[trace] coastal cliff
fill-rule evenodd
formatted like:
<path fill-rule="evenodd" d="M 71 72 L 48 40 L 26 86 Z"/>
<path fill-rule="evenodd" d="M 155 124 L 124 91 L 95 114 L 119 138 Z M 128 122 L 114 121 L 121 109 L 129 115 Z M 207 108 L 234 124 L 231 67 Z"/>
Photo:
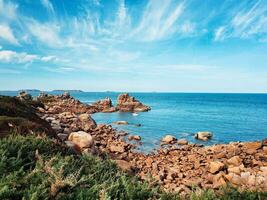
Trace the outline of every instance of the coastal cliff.
<path fill-rule="evenodd" d="M 6 136 L 18 130 L 19 125 L 7 117 L 21 117 L 33 123 L 37 123 L 45 129 L 35 129 L 31 126 L 27 126 L 27 135 L 32 135 L 33 132 L 44 133 L 50 137 L 55 138 L 62 148 L 62 151 L 69 149 L 78 154 L 82 153 L 92 155 L 97 158 L 105 159 L 106 155 L 117 164 L 117 166 L 127 173 L 139 177 L 142 181 L 159 185 L 162 190 L 173 194 L 177 193 L 187 198 L 196 188 L 204 190 L 211 189 L 215 191 L 223 187 L 230 185 L 243 191 L 250 190 L 264 194 L 267 190 L 267 141 L 249 142 L 245 143 L 237 142 L 229 144 L 217 145 L 206 147 L 200 145 L 183 143 L 176 141 L 171 142 L 171 144 L 163 144 L 162 148 L 147 155 L 145 154 L 136 152 L 135 148 L 138 143 L 131 143 L 124 139 L 127 133 L 123 132 L 119 132 L 110 125 L 100 124 L 96 124 L 90 114 L 103 111 L 114 107 L 109 98 L 92 105 L 86 105 L 75 99 L 67 93 L 60 95 L 51 95 L 41 94 L 38 98 L 34 100 L 26 94 L 22 93 L 17 97 L 1 97 L 0 111 L 1 117 L 6 116 L 5 121 L 0 119 L 0 131 Z M 118 97 L 118 103 L 116 110 L 133 112 L 139 110 L 146 111 L 150 109 L 149 107 L 144 105 L 127 94 L 123 94 Z M 61 186 L 57 186 L 60 188 L 54 191 L 51 187 L 50 192 L 52 196 L 59 195 Z M 20 125 L 25 124 L 23 121 Z"/>

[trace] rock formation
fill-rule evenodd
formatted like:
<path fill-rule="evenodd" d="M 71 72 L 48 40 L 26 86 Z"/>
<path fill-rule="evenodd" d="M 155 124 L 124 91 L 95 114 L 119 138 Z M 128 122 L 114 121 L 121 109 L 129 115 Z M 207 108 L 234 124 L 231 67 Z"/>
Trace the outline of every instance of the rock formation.
<path fill-rule="evenodd" d="M 20 91 L 17 97 L 18 99 L 26 101 L 31 101 L 32 100 L 32 96 L 25 91 L 21 91 L 21 93 Z"/>
<path fill-rule="evenodd" d="M 151 108 L 150 107 L 143 104 L 139 101 L 137 100 L 133 97 L 129 96 L 130 95 L 126 93 L 118 96 L 117 101 L 117 107 L 116 105 L 117 110 L 121 111 L 122 112 L 143 112 L 151 110 Z"/>
<path fill-rule="evenodd" d="M 200 132 L 196 133 L 195 137 L 196 139 L 206 141 L 212 138 L 213 134 L 210 132 Z"/>
<path fill-rule="evenodd" d="M 161 141 L 163 142 L 161 143 L 168 144 L 172 144 L 178 140 L 173 136 L 171 135 L 167 135 L 163 137 Z"/>
<path fill-rule="evenodd" d="M 109 97 L 105 97 L 107 98 L 98 101 L 92 104 L 92 106 L 97 107 L 95 108 L 99 111 L 97 112 L 107 112 L 107 113 L 111 112 L 115 112 L 117 111 L 116 107 L 113 107 L 111 99 Z"/>

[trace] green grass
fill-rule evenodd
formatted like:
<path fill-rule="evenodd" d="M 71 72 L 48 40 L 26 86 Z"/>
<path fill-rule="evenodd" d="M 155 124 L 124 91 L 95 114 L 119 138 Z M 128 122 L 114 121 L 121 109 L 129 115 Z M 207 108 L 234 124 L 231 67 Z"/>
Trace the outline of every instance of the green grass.
<path fill-rule="evenodd" d="M 138 180 L 137 177 L 130 176 L 119 170 L 113 162 L 105 158 L 105 160 L 87 155 L 76 155 L 56 141 L 45 136 L 43 137 L 15 135 L 0 139 L 0 199 L 10 199 L 14 200 L 19 199 L 73 199 L 77 200 L 82 199 L 126 199 L 160 199 L 165 200 L 180 199 L 179 195 L 163 193 L 157 186 L 151 186 Z M 215 193 L 211 190 L 196 192 L 186 198 L 194 200 L 199 199 L 207 200 L 220 199 L 230 200 L 231 199 L 260 199 L 264 199 L 264 193 L 248 192 L 239 193 L 236 189 L 228 188 Z"/>

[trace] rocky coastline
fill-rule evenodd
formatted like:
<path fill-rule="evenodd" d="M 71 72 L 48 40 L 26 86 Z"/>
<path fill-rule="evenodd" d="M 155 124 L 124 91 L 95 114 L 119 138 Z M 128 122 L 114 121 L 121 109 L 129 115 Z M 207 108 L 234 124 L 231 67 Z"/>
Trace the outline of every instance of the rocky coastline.
<path fill-rule="evenodd" d="M 165 191 L 176 192 L 182 194 L 188 194 L 196 187 L 205 189 L 210 188 L 215 190 L 229 184 L 240 189 L 267 191 L 267 140 L 252 142 L 233 142 L 229 144 L 220 144 L 207 147 L 195 144 L 189 144 L 185 139 L 177 139 L 171 136 L 162 141 L 162 147 L 148 155 L 134 151 L 142 137 L 128 135 L 124 132 L 119 132 L 110 125 L 96 123 L 90 115 L 97 112 L 141 112 L 148 111 L 152 108 L 143 104 L 128 94 L 121 94 L 118 98 L 117 106 L 114 106 L 110 98 L 103 99 L 96 102 L 91 105 L 84 104 L 70 96 L 68 92 L 61 95 L 54 95 L 40 94 L 36 100 L 44 106 L 36 106 L 37 115 L 42 119 L 49 123 L 54 132 L 56 137 L 63 143 L 78 153 L 89 153 L 98 156 L 108 155 L 111 159 L 115 161 L 120 168 L 128 173 L 136 175 L 152 184 L 159 184 Z M 26 93 L 22 93 L 17 97 L 22 101 L 27 101 L 33 98 Z M 213 136 L 207 132 L 205 134 L 197 133 L 196 137 L 206 140 Z M 130 140 L 137 141 L 133 143 L 128 141 L 126 137 Z"/>

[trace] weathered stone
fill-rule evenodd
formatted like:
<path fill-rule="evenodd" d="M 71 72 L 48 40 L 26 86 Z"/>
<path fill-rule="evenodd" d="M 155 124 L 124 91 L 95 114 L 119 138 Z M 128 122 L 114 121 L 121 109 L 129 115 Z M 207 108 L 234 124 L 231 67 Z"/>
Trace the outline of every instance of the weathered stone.
<path fill-rule="evenodd" d="M 239 166 L 242 164 L 242 159 L 238 156 L 235 156 L 231 157 L 231 158 L 227 160 L 228 165 Z"/>
<path fill-rule="evenodd" d="M 141 140 L 141 136 L 137 135 L 130 135 L 129 137 L 128 135 L 128 140 L 131 140 L 129 141 L 134 140 L 140 141 Z"/>
<path fill-rule="evenodd" d="M 118 96 L 117 103 L 117 110 L 124 112 L 140 112 L 149 111 L 151 108 L 148 106 L 142 104 L 141 102 L 137 100 L 133 97 L 129 96 L 130 95 L 126 93 Z"/>
<path fill-rule="evenodd" d="M 231 183 L 235 185 L 240 185 L 241 181 L 241 177 L 233 173 L 228 173 L 230 174 L 225 175 L 225 178 Z"/>
<path fill-rule="evenodd" d="M 262 147 L 262 143 L 260 142 L 246 142 L 248 143 L 244 143 L 244 145 L 243 145 L 246 150 L 247 153 L 252 154 L 258 152 L 256 151 Z"/>
<path fill-rule="evenodd" d="M 226 182 L 225 181 L 222 173 L 219 173 L 213 176 L 213 178 L 212 183 L 213 181 L 213 188 L 219 188 L 226 185 Z"/>
<path fill-rule="evenodd" d="M 212 161 L 211 163 L 210 161 L 209 168 L 209 172 L 213 173 L 213 174 L 223 169 L 224 168 L 224 164 L 222 162 L 216 161 Z"/>
<path fill-rule="evenodd" d="M 85 113 L 80 115 L 79 114 L 79 119 L 82 121 L 90 121 L 91 119 L 91 118 L 90 114 Z"/>
<path fill-rule="evenodd" d="M 187 145 L 188 143 L 189 142 L 185 139 L 179 139 L 177 142 L 178 145 Z"/>
<path fill-rule="evenodd" d="M 73 132 L 69 135 L 68 140 L 73 142 L 80 150 L 81 151 L 85 148 L 90 148 L 94 146 L 94 142 L 92 136 L 88 133 L 81 131 L 77 131 L 79 132 Z"/>
<path fill-rule="evenodd" d="M 210 132 L 197 132 L 195 136 L 196 139 L 202 140 L 206 141 L 212 138 L 213 134 Z"/>
<path fill-rule="evenodd" d="M 114 153 L 118 152 L 116 153 L 121 153 L 125 152 L 125 147 L 121 145 L 116 145 L 112 144 L 109 148 L 111 152 L 116 152 Z"/>
<path fill-rule="evenodd" d="M 250 172 L 241 172 L 240 177 L 241 183 L 243 184 L 247 184 L 249 176 L 250 176 Z"/>
<path fill-rule="evenodd" d="M 113 124 L 120 125 L 128 125 L 128 122 L 126 121 L 115 121 L 117 122 L 113 122 Z"/>
<path fill-rule="evenodd" d="M 230 167 L 227 169 L 228 173 L 234 173 L 239 175 L 241 171 L 240 167 Z"/>
<path fill-rule="evenodd" d="M 161 141 L 164 143 L 169 144 L 173 143 L 177 140 L 174 136 L 170 135 L 167 135 L 163 137 Z"/>
<path fill-rule="evenodd" d="M 249 176 L 247 181 L 247 185 L 251 186 L 255 186 L 256 182 L 256 176 L 252 174 L 252 175 Z"/>

